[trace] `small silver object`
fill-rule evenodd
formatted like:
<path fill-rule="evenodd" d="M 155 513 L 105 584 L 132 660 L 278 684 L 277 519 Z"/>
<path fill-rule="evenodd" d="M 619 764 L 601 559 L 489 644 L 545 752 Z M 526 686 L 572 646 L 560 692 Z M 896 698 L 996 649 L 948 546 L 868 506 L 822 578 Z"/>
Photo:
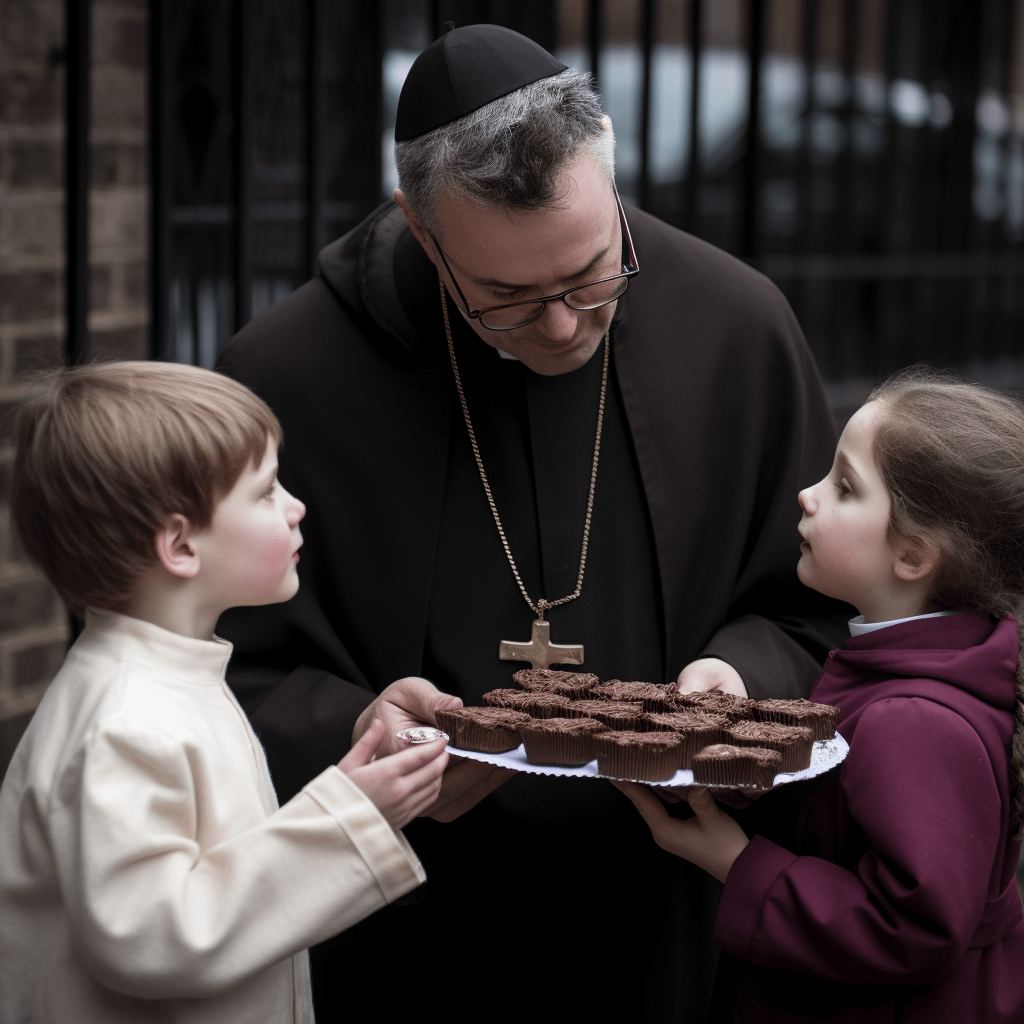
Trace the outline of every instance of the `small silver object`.
<path fill-rule="evenodd" d="M 442 738 L 447 743 L 450 737 L 441 730 L 436 728 L 423 726 L 408 728 L 400 731 L 396 734 L 398 738 L 411 744 L 417 744 L 431 742 Z"/>

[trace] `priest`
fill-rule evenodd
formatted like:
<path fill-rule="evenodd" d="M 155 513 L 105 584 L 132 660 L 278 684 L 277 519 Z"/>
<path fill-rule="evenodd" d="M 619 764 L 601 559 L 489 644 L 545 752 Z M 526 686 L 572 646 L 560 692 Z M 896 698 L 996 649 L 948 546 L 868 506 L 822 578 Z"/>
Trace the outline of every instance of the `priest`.
<path fill-rule="evenodd" d="M 665 681 L 762 697 L 806 695 L 845 617 L 796 579 L 798 490 L 824 475 L 834 446 L 834 428 L 810 354 L 790 308 L 768 280 L 719 250 L 620 203 L 614 184 L 614 135 L 587 80 L 517 32 L 482 24 L 449 31 L 419 55 L 402 90 L 395 132 L 400 189 L 364 222 L 320 253 L 318 276 L 245 327 L 223 352 L 221 367 L 267 400 L 285 427 L 280 480 L 306 503 L 300 593 L 286 605 L 229 613 L 219 630 L 237 645 L 230 681 L 264 745 L 282 801 L 342 755 L 375 715 L 395 729 L 445 706 L 472 705 L 528 665 L 578 666 L 605 679 Z M 716 959 L 710 938 L 718 883 L 656 847 L 630 804 L 606 782 L 507 773 L 467 760 L 450 768 L 439 806 L 406 830 L 429 873 L 424 889 L 314 951 L 314 987 L 321 1020 L 352 1011 L 354 992 L 374 992 L 395 1010 L 443 1007 L 462 1019 L 703 1021 Z"/>

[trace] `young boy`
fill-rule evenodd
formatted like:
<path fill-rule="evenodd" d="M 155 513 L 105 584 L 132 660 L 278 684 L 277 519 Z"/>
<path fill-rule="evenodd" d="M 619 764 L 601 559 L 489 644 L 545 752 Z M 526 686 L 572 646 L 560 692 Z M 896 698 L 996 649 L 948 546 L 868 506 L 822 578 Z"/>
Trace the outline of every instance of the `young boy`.
<path fill-rule="evenodd" d="M 17 749 L 0 793 L 0 1020 L 7 1022 L 310 1022 L 313 1016 L 305 949 L 358 921 L 422 883 L 426 874 L 399 829 L 436 800 L 446 759 L 441 739 L 371 762 L 384 728 L 376 721 L 338 766 L 328 768 L 279 809 L 259 741 L 222 678 L 232 647 L 212 634 L 219 615 L 229 607 L 283 602 L 296 594 L 303 505 L 276 482 L 279 425 L 266 405 L 235 381 L 188 365 L 125 362 L 60 371 L 20 416 L 13 488 L 14 521 L 27 552 L 86 623 Z"/>

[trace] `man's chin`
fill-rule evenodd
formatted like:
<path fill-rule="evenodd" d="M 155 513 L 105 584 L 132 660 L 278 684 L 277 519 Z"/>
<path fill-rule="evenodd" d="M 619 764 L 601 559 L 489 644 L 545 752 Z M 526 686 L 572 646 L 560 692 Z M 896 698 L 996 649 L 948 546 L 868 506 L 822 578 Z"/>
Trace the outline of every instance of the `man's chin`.
<path fill-rule="evenodd" d="M 546 349 L 541 345 L 524 345 L 519 351 L 510 352 L 531 370 L 539 375 L 550 376 L 560 375 L 579 369 L 588 363 L 600 346 L 601 338 L 594 342 L 585 340 L 563 348 Z"/>

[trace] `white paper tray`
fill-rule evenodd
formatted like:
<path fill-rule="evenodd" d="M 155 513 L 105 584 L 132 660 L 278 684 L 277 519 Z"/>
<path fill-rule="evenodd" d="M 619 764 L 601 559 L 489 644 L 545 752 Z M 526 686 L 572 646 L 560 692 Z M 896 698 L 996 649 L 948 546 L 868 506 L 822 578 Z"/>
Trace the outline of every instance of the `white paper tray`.
<path fill-rule="evenodd" d="M 573 778 L 609 778 L 598 773 L 596 759 L 579 768 L 569 768 L 533 765 L 527 762 L 523 745 L 509 752 L 496 754 L 463 750 L 450 745 L 446 748 L 450 754 L 526 773 Z M 813 747 L 810 767 L 795 773 L 781 773 L 775 776 L 773 787 L 814 777 L 828 771 L 842 762 L 849 750 L 848 742 L 837 732 L 831 739 L 816 742 Z M 678 771 L 671 779 L 660 782 L 644 782 L 647 786 L 693 786 L 693 774 L 690 769 Z M 753 788 L 749 787 L 714 786 L 712 788 Z"/>

